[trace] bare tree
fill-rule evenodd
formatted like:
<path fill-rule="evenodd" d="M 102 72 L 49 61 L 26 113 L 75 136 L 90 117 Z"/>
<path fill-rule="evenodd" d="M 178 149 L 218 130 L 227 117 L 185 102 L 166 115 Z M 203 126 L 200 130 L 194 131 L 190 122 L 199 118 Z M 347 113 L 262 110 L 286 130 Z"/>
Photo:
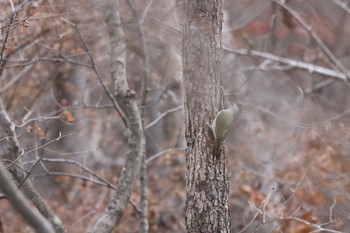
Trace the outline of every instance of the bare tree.
<path fill-rule="evenodd" d="M 140 168 L 141 159 L 144 155 L 144 143 L 143 128 L 141 120 L 141 114 L 135 100 L 136 93 L 128 88 L 125 71 L 125 40 L 119 13 L 118 1 L 110 0 L 106 6 L 106 22 L 110 38 L 111 54 L 111 77 L 113 81 L 114 89 L 114 95 L 122 110 L 126 116 L 126 125 L 130 131 L 128 141 L 128 152 L 127 157 L 118 185 L 114 194 L 104 212 L 97 222 L 88 232 L 93 233 L 103 233 L 112 232 L 114 228 L 118 223 L 123 215 L 126 206 L 128 202 L 133 189 L 134 182 Z"/>
<path fill-rule="evenodd" d="M 211 1 L 193 1 L 186 2 L 185 16 L 184 37 L 184 68 L 185 104 L 185 120 L 186 130 L 185 135 L 187 147 L 186 152 L 187 200 L 186 201 L 186 226 L 188 232 L 230 232 L 230 215 L 228 205 L 229 184 L 227 173 L 227 158 L 223 151 L 219 157 L 214 157 L 212 152 L 213 142 L 210 132 L 207 126 L 213 119 L 218 111 L 223 107 L 223 90 L 221 84 L 221 43 L 222 5 L 221 0 Z"/>

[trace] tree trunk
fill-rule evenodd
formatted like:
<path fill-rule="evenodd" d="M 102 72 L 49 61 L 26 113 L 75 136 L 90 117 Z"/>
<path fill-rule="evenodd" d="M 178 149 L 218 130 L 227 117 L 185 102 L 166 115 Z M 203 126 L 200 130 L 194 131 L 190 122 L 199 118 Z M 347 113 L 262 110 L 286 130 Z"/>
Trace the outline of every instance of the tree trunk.
<path fill-rule="evenodd" d="M 211 123 L 218 111 L 222 109 L 223 103 L 223 92 L 221 84 L 220 68 L 221 60 L 221 42 L 222 4 L 221 0 L 204 0 L 200 1 L 190 0 L 186 3 L 184 35 L 184 76 L 185 98 L 185 121 L 186 127 L 185 134 L 187 146 L 186 153 L 187 201 L 186 202 L 186 222 L 187 232 L 230 232 L 230 217 L 228 205 L 229 184 L 226 170 L 227 160 L 223 150 L 218 158 L 213 156 L 212 151 L 214 141 L 207 125 Z"/>

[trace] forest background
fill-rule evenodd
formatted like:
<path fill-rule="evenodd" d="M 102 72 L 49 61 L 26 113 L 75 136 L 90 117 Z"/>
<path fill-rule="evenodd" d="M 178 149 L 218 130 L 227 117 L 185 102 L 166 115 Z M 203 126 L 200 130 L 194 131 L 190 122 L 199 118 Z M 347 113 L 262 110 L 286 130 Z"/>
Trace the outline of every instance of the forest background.
<path fill-rule="evenodd" d="M 222 3 L 224 17 L 222 38 L 223 52 L 222 77 L 226 101 L 238 103 L 241 112 L 230 132 L 225 143 L 230 181 L 230 208 L 233 232 L 311 232 L 317 230 L 327 232 L 347 232 L 350 228 L 349 213 L 350 205 L 349 186 L 350 89 L 348 81 L 350 65 L 349 49 L 350 1 L 289 0 L 283 1 L 259 0 L 226 1 Z M 86 232 L 87 227 L 98 219 L 111 196 L 126 160 L 128 135 L 123 119 L 110 97 L 113 87 L 110 71 L 111 61 L 110 38 L 106 21 L 106 1 L 88 0 L 73 0 L 7 1 L 0 1 L 0 95 L 6 112 L 16 127 L 16 137 L 23 150 L 23 168 L 36 189 L 62 221 L 68 232 Z M 130 90 L 134 90 L 145 127 L 148 205 L 147 216 L 150 232 L 184 232 L 185 182 L 185 173 L 182 68 L 182 35 L 184 2 L 179 0 L 120 0 L 119 11 L 126 40 L 126 75 Z M 138 232 L 140 219 L 141 181 L 137 181 L 124 214 L 115 232 Z M 6 198 L 0 199 L 0 232 L 34 232 L 14 211 Z M 8 138 L 1 134 L 1 153 L 6 155 Z M 146 56 L 148 83 L 144 87 L 144 66 Z M 5 155 L 2 159 L 4 164 L 8 163 Z"/>

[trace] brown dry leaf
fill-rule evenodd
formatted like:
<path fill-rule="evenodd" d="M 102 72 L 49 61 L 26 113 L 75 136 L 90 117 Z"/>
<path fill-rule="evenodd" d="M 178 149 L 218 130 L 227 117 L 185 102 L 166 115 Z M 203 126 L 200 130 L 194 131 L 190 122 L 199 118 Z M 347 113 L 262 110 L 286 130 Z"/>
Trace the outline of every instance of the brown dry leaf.
<path fill-rule="evenodd" d="M 56 176 L 55 178 L 55 182 L 60 183 L 60 184 L 68 182 L 71 178 L 70 176 Z"/>
<path fill-rule="evenodd" d="M 295 195 L 299 200 L 307 203 L 314 206 L 321 206 L 325 205 L 326 202 L 327 204 L 327 197 L 321 192 L 312 192 L 311 194 L 309 190 L 299 189 L 295 192 Z"/>
<path fill-rule="evenodd" d="M 308 233 L 313 231 L 314 229 L 314 228 L 304 223 L 302 223 L 298 221 L 291 219 L 287 219 L 282 227 L 283 232 L 288 233 Z"/>
<path fill-rule="evenodd" d="M 4 210 L 9 208 L 10 206 L 9 201 L 5 199 L 0 202 L 1 209 L 3 209 Z"/>
<path fill-rule="evenodd" d="M 310 226 L 303 223 L 297 223 L 295 226 L 293 231 L 290 232 L 301 233 L 309 233 L 315 230 L 314 228 Z"/>
<path fill-rule="evenodd" d="M 248 185 L 243 185 L 239 187 L 240 192 L 248 196 L 249 196 L 250 201 L 253 203 L 261 203 L 265 200 L 266 196 L 262 193 L 255 190 L 250 186 Z"/>
<path fill-rule="evenodd" d="M 81 191 L 82 190 L 84 189 L 88 186 L 88 182 L 85 180 L 83 180 L 80 186 Z"/>
<path fill-rule="evenodd" d="M 284 8 L 281 8 L 281 12 L 283 17 L 282 20 L 285 25 L 290 29 L 294 29 L 296 26 L 295 20 L 294 18 L 289 11 Z M 286 3 L 289 3 L 290 0 L 287 0 Z"/>
<path fill-rule="evenodd" d="M 60 188 L 60 194 L 61 198 L 65 200 L 66 201 L 68 201 L 69 197 L 68 198 L 68 194 L 66 190 L 62 188 L 61 190 Z"/>
<path fill-rule="evenodd" d="M 41 140 L 45 139 L 45 133 L 39 126 L 36 130 L 36 132 L 40 140 L 41 138 Z"/>
<path fill-rule="evenodd" d="M 35 132 L 39 138 L 40 139 L 42 140 L 45 139 L 45 132 L 39 127 L 37 126 L 39 125 L 34 124 L 32 125 L 27 126 L 26 130 L 27 130 L 28 133 L 32 133 Z"/>
<path fill-rule="evenodd" d="M 25 20 L 21 22 L 22 27 L 23 27 L 27 28 L 29 26 L 29 22 L 26 20 Z"/>
<path fill-rule="evenodd" d="M 159 180 L 159 176 L 156 174 L 154 173 L 149 176 L 150 181 L 155 182 Z"/>
<path fill-rule="evenodd" d="M 323 206 L 327 203 L 327 199 L 325 195 L 324 194 L 320 192 L 317 192 L 312 195 L 312 200 L 315 205 L 319 206 Z"/>
<path fill-rule="evenodd" d="M 31 133 L 35 131 L 36 127 L 35 125 L 29 125 L 29 127 L 28 125 L 26 129 L 28 133 Z"/>
<path fill-rule="evenodd" d="M 265 199 L 265 195 L 263 193 L 255 191 L 256 192 L 251 193 L 253 194 L 251 198 L 252 202 L 255 203 L 259 203 L 259 204 L 263 202 Z"/>
<path fill-rule="evenodd" d="M 30 17 L 31 16 L 33 17 L 39 15 L 40 13 L 37 7 L 33 7 L 29 8 Z"/>
<path fill-rule="evenodd" d="M 0 218 L 0 233 L 4 233 L 3 224 Z"/>
<path fill-rule="evenodd" d="M 75 119 L 71 112 L 66 110 L 62 113 L 62 120 L 63 120 L 69 124 L 72 124 L 73 123 Z"/>
<path fill-rule="evenodd" d="M 19 30 L 18 29 L 19 34 L 24 35 L 25 35 L 29 32 L 28 27 L 29 29 L 29 22 L 26 20 L 24 20 L 19 23 L 20 27 L 18 28 Z"/>
<path fill-rule="evenodd" d="M 68 100 L 65 98 L 63 98 L 60 102 L 60 103 L 62 106 L 63 107 L 67 107 L 69 104 Z"/>
<path fill-rule="evenodd" d="M 246 185 L 242 185 L 239 189 L 242 193 L 249 195 L 251 194 L 253 190 L 252 189 L 250 186 Z"/>
<path fill-rule="evenodd" d="M 260 125 L 258 127 L 257 125 L 254 129 L 254 132 L 257 133 L 259 133 L 265 131 L 264 127 Z"/>
<path fill-rule="evenodd" d="M 301 215 L 300 218 L 304 220 L 312 223 L 315 224 L 319 221 L 318 220 L 316 216 L 312 215 L 312 211 L 310 210 L 306 212 Z"/>
<path fill-rule="evenodd" d="M 157 210 L 154 208 L 149 208 L 148 213 L 148 214 L 147 218 L 149 222 L 155 221 L 154 220 L 159 218 L 159 214 Z"/>

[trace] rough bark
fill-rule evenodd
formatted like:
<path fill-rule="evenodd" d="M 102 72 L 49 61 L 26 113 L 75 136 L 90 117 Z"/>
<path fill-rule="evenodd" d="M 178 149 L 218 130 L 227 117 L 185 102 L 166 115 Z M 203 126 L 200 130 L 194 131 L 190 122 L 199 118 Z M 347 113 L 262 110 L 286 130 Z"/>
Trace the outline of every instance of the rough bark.
<path fill-rule="evenodd" d="M 222 108 L 223 102 L 223 92 L 221 84 L 220 68 L 221 58 L 221 43 L 222 5 L 221 0 L 205 0 L 201 1 L 193 0 L 189 0 L 186 4 L 185 14 L 186 16 L 184 28 L 184 76 L 185 98 L 185 113 L 186 160 L 187 193 L 186 210 L 186 222 L 187 232 L 230 232 L 230 217 L 228 205 L 229 184 L 227 174 L 226 164 L 227 162 L 225 153 L 222 151 L 220 157 L 213 157 L 212 153 L 213 143 L 213 139 L 207 126 L 213 119 L 218 111 Z"/>

